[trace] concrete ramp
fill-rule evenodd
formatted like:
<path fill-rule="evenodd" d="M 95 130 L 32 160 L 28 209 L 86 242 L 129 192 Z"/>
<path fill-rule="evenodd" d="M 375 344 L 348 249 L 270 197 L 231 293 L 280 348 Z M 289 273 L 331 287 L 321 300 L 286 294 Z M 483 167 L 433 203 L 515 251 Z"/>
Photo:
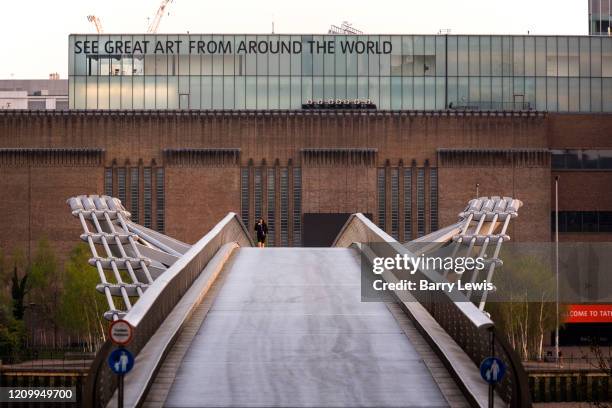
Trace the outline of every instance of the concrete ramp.
<path fill-rule="evenodd" d="M 365 303 L 360 301 L 360 268 L 358 251 L 346 248 L 239 248 L 225 267 L 225 281 L 183 359 L 166 400 L 165 406 L 172 407 L 350 407 L 444 407 L 448 405 L 427 367 L 384 303 Z"/>

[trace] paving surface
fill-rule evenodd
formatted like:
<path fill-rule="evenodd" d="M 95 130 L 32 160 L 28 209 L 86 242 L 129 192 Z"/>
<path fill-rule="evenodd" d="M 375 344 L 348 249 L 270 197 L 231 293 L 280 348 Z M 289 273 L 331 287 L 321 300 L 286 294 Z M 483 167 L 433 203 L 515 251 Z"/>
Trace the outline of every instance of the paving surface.
<path fill-rule="evenodd" d="M 447 407 L 448 403 L 419 354 L 384 303 L 365 303 L 360 301 L 360 268 L 358 254 L 351 249 L 325 248 L 273 248 L 269 249 L 241 248 L 229 264 L 225 280 L 211 308 L 188 348 L 178 369 L 165 403 L 166 407 L 270 407 L 274 406 L 327 407 L 361 406 L 380 407 Z"/>

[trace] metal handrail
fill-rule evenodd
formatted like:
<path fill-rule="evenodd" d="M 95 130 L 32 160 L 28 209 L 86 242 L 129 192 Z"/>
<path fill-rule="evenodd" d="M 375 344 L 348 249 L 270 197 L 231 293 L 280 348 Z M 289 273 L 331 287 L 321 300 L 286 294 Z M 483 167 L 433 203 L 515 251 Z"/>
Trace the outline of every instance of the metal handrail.
<path fill-rule="evenodd" d="M 242 246 L 253 246 L 253 242 L 246 228 L 238 216 L 234 213 L 229 213 L 208 233 L 195 244 L 165 272 L 152 283 L 140 299 L 124 317 L 134 328 L 134 337 L 128 347 L 133 354 L 137 355 L 186 292 L 218 250 L 226 243 L 235 242 Z M 114 347 L 111 342 L 107 340 L 98 352 L 89 372 L 83 404 L 87 407 L 104 407 L 112 397 L 117 385 L 117 376 L 113 374 L 105 362 Z"/>
<path fill-rule="evenodd" d="M 495 333 L 493 339 L 497 357 L 502 359 L 508 367 L 508 373 L 496 389 L 502 399 L 512 407 L 530 407 L 531 403 L 527 375 L 517 354 L 505 340 L 503 334 L 499 333 L 493 322 L 461 293 L 450 294 L 444 291 L 427 292 L 418 291 L 411 294 L 425 308 L 436 321 L 454 340 L 476 365 L 475 370 L 482 360 L 490 355 L 491 345 L 491 332 Z M 409 251 L 362 214 L 358 213 L 351 215 L 334 241 L 333 246 L 347 247 L 357 243 L 387 243 L 378 248 L 380 256 L 394 256 L 394 254 L 410 254 Z M 441 282 L 444 278 L 440 275 L 422 269 L 418 271 L 420 279 L 427 279 L 431 282 Z M 435 342 L 428 338 L 430 344 L 436 348 Z M 429 336 L 425 331 L 424 335 Z"/>

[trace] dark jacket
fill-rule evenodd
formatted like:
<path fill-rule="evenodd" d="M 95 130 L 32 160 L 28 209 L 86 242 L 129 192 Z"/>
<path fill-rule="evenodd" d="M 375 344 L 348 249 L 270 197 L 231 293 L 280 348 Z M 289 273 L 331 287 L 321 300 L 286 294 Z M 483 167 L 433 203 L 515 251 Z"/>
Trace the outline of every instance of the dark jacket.
<path fill-rule="evenodd" d="M 259 238 L 263 238 L 267 235 L 268 231 L 268 228 L 266 223 L 264 222 L 262 223 L 256 223 L 254 229 L 256 231 L 258 239 Z"/>

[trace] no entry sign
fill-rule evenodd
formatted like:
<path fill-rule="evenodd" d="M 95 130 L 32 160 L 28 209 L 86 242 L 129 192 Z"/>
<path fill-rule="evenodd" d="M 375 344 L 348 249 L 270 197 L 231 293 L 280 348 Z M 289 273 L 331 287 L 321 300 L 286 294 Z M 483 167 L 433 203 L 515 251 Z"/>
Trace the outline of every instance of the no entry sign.
<path fill-rule="evenodd" d="M 118 320 L 111 323 L 109 332 L 109 336 L 112 342 L 117 345 L 124 346 L 130 343 L 132 339 L 133 335 L 133 328 L 127 321 L 123 320 Z"/>

